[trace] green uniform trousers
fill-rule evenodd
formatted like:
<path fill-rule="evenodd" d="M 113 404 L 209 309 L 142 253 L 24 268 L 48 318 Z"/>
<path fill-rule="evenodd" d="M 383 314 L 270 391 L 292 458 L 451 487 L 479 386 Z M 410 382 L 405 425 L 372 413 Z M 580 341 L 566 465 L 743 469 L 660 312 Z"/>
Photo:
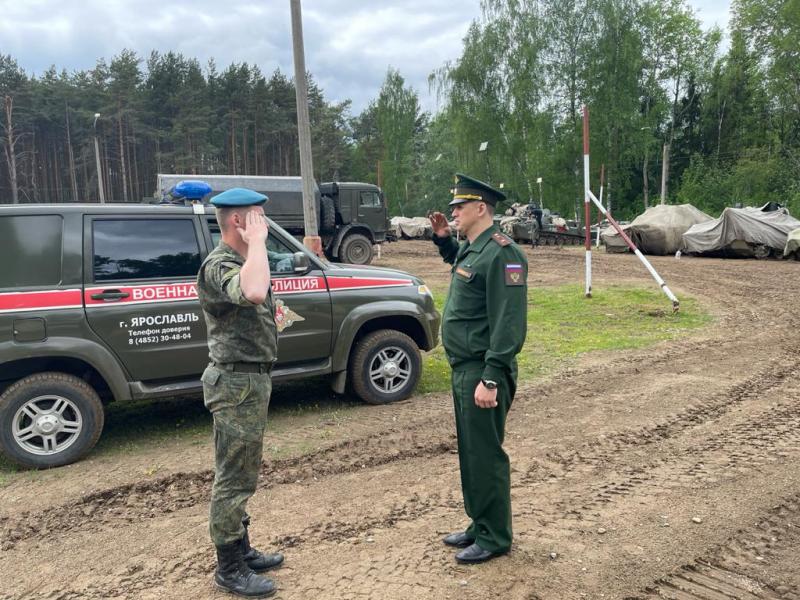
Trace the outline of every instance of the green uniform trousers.
<path fill-rule="evenodd" d="M 465 510 L 472 521 L 466 531 L 485 550 L 501 553 L 510 550 L 512 539 L 512 524 L 510 490 L 510 465 L 508 456 L 502 447 L 507 413 L 511 406 L 516 389 L 516 366 L 498 383 L 497 406 L 489 409 L 477 407 L 474 400 L 474 393 L 483 373 L 483 364 L 454 369 L 452 373 L 452 387 L 454 402 L 461 479 Z"/>
<path fill-rule="evenodd" d="M 214 421 L 215 473 L 211 496 L 209 523 L 211 539 L 217 547 L 242 539 L 245 532 L 242 522 L 246 512 L 247 501 L 255 493 L 261 465 L 264 433 L 266 428 L 268 407 L 272 387 L 270 374 L 227 372 L 212 365 L 207 368 L 202 377 L 206 407 L 211 411 Z"/>

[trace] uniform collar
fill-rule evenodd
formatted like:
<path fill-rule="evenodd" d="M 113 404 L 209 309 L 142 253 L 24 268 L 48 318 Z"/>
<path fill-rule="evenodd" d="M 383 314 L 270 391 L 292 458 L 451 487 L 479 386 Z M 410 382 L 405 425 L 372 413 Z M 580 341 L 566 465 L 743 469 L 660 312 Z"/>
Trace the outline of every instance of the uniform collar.
<path fill-rule="evenodd" d="M 227 253 L 232 254 L 238 259 L 240 259 L 244 264 L 245 258 L 241 255 L 233 248 L 226 243 L 220 240 L 219 244 L 219 248 L 223 250 L 223 251 Z"/>
<path fill-rule="evenodd" d="M 476 238 L 474 242 L 470 243 L 465 253 L 470 252 L 481 252 L 497 230 L 496 226 L 492 224 Z"/>

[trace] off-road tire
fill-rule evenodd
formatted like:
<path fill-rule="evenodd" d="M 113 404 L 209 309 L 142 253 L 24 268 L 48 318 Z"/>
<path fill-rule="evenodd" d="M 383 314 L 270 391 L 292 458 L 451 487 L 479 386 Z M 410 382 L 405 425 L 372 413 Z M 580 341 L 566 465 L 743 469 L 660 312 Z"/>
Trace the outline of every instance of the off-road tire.
<path fill-rule="evenodd" d="M 351 264 L 362 265 L 369 264 L 373 257 L 373 249 L 371 241 L 365 235 L 357 233 L 350 233 L 343 241 L 339 252 L 340 262 Z"/>
<path fill-rule="evenodd" d="M 332 233 L 335 229 L 335 208 L 334 199 L 329 196 L 322 195 L 320 199 L 320 233 Z"/>
<path fill-rule="evenodd" d="M 352 351 L 350 365 L 350 379 L 353 390 L 361 399 L 370 404 L 387 404 L 408 398 L 416 387 L 422 372 L 422 361 L 418 347 L 409 336 L 399 331 L 388 329 L 384 329 L 369 333 L 359 340 Z M 408 372 L 404 377 L 400 371 L 396 377 L 385 376 L 391 374 L 391 361 L 398 359 L 396 367 Z M 381 367 L 387 367 L 389 371 L 378 374 L 374 372 Z M 388 385 L 389 389 L 385 390 L 387 380 L 391 380 Z"/>
<path fill-rule="evenodd" d="M 102 403 L 96 391 L 82 379 L 62 372 L 47 372 L 28 376 L 11 385 L 0 397 L 0 452 L 14 463 L 26 468 L 40 469 L 61 466 L 77 461 L 89 452 L 99 439 L 104 423 L 104 411 Z M 62 399 L 64 407 L 62 415 L 64 421 L 81 423 L 75 432 L 57 434 L 55 438 L 65 445 L 63 451 L 57 448 L 49 453 L 43 447 L 40 455 L 22 446 L 15 438 L 13 427 L 15 419 L 26 424 L 34 423 L 32 419 L 17 414 L 24 405 L 46 409 L 51 397 L 55 406 L 56 398 Z M 36 398 L 44 398 L 35 405 L 31 404 Z M 31 440 L 30 445 L 36 445 L 36 440 Z M 43 436 L 33 436 L 39 438 L 44 442 Z"/>

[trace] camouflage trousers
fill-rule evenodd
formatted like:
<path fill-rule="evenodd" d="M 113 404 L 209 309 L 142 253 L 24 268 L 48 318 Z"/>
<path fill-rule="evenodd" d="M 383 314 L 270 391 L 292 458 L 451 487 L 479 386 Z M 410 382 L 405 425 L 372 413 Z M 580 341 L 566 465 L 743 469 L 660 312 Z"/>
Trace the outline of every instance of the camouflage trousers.
<path fill-rule="evenodd" d="M 243 538 L 245 531 L 241 520 L 245 516 L 247 500 L 255 493 L 260 468 L 269 401 L 272 387 L 271 374 L 241 373 L 226 371 L 209 364 L 202 377 L 205 404 L 212 414 L 214 421 L 215 473 L 211 496 L 209 524 L 211 540 L 217 547 Z"/>

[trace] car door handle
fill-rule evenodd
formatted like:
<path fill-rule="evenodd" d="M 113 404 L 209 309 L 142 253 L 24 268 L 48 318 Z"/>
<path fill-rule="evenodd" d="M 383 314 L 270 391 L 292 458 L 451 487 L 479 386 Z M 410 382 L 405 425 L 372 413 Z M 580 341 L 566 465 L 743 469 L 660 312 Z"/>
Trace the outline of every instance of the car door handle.
<path fill-rule="evenodd" d="M 122 292 L 118 290 L 104 290 L 103 292 L 91 295 L 91 298 L 94 300 L 115 301 L 127 298 L 131 295 L 127 292 Z"/>

